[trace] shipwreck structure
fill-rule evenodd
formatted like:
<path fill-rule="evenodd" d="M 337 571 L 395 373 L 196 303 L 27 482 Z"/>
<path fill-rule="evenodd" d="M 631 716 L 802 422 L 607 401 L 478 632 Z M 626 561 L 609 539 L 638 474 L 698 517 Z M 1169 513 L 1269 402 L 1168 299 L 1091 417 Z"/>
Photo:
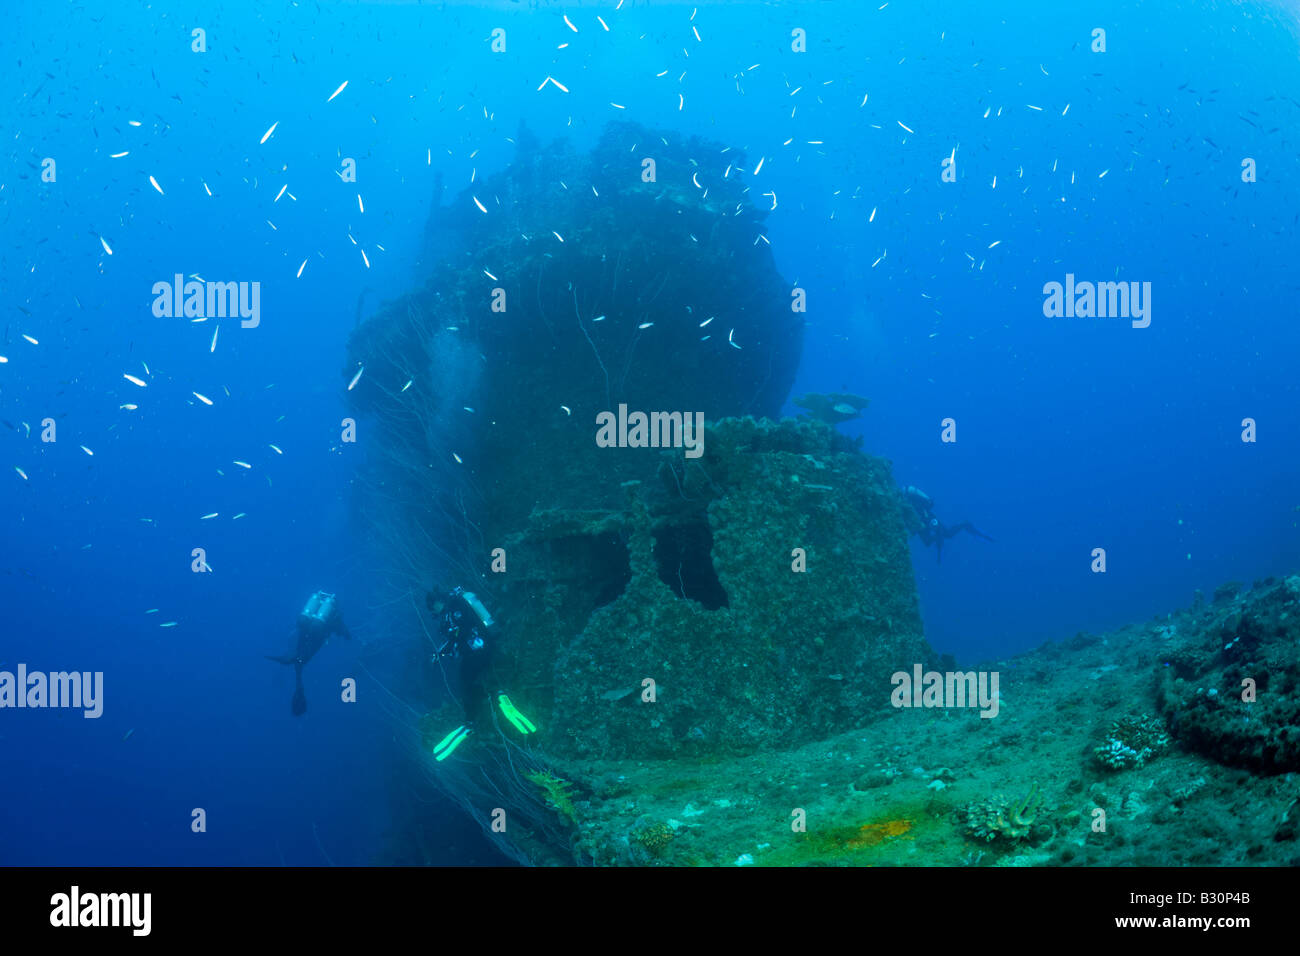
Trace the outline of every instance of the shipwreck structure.
<path fill-rule="evenodd" d="M 360 503 L 391 573 L 393 610 L 410 645 L 414 759 L 515 858 L 533 863 L 646 862 L 597 843 L 582 823 L 597 780 L 634 761 L 717 760 L 800 745 L 869 722 L 884 702 L 890 673 L 931 658 L 922 636 L 902 510 L 887 461 L 866 455 L 831 424 L 865 407 L 865 399 L 834 417 L 776 420 L 798 368 L 804 325 L 763 233 L 764 202 L 751 189 L 744 154 L 713 143 L 619 122 L 585 155 L 520 134 L 514 164 L 437 210 L 448 255 L 432 267 L 426 287 L 384 307 L 355 331 L 342 375 L 357 413 L 367 453 Z M 429 660 L 436 626 L 424 604 L 426 591 L 460 584 L 480 594 L 500 624 L 491 678 L 538 727 L 525 738 L 500 720 L 436 767 L 426 748 L 464 718 L 455 683 Z M 621 409 L 703 415 L 700 454 L 689 454 L 666 425 L 649 448 L 597 442 L 597 417 Z M 495 808 L 513 821 L 503 834 L 487 826 Z"/>

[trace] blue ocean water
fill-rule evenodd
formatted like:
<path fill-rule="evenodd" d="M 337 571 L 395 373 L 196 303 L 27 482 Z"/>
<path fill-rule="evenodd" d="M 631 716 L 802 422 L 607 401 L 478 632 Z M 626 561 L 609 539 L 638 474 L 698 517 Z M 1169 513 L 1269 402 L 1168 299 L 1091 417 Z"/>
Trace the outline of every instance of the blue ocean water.
<path fill-rule="evenodd" d="M 1169 612 L 1223 582 L 1289 573 L 1300 563 L 1296 379 L 1297 15 L 1294 3 L 888 3 L 12 4 L 0 51 L 4 64 L 0 356 L 0 666 L 104 671 L 104 716 L 86 721 L 78 711 L 0 711 L 1 861 L 20 864 L 364 864 L 382 853 L 398 749 L 374 686 L 348 707 L 330 689 L 365 665 L 363 650 L 393 639 L 351 493 L 364 445 L 343 445 L 345 345 L 358 311 L 421 284 L 418 260 L 437 175 L 452 194 L 508 163 L 521 121 L 537 138 L 589 149 L 607 121 L 625 119 L 739 146 L 766 162 L 756 181 L 776 205 L 765 232 L 783 276 L 810 291 L 804 357 L 792 395 L 844 390 L 872 399 L 865 417 L 842 428 L 893 462 L 897 481 L 926 489 L 945 521 L 970 520 L 995 541 L 958 536 L 943 553 L 912 545 L 927 639 L 938 650 L 972 661 Z M 261 283 L 261 324 L 251 328 L 154 316 L 152 287 L 177 275 Z M 305 670 L 312 710 L 300 721 L 287 712 L 293 677 L 262 656 L 284 653 L 301 603 L 316 587 L 338 592 L 357 641 L 334 640 Z M 1151 282 L 1151 322 L 1043 316 L 1043 285 L 1066 278 Z M 454 811 L 430 797 L 430 812 L 446 816 L 446 863 L 492 860 Z M 193 574 L 193 548 L 204 548 L 212 573 Z M 1095 547 L 1107 549 L 1108 573 L 1090 573 Z M 207 832 L 191 832 L 193 809 L 206 810 Z M 1244 418 L 1257 422 L 1258 442 L 1241 441 Z M 358 165 L 355 184 L 339 176 L 345 156 Z M 940 441 L 945 418 L 956 420 L 957 442 Z M 794 29 L 807 31 L 806 53 L 790 49 Z M 490 49 L 495 28 L 506 30 L 506 53 Z M 944 158 L 956 160 L 956 182 L 942 182 Z M 1255 161 L 1258 181 L 1242 182 L 1244 159 Z"/>

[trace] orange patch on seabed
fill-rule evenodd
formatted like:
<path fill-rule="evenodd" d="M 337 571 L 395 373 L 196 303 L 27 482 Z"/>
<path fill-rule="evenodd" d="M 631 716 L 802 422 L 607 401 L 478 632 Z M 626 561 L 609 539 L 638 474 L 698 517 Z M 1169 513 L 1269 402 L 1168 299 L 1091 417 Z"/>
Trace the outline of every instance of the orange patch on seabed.
<path fill-rule="evenodd" d="M 878 845 L 887 839 L 900 836 L 908 832 L 912 827 L 911 821 L 906 819 L 897 819 L 880 823 L 861 826 L 856 835 L 845 844 L 846 848 L 855 849 Z"/>

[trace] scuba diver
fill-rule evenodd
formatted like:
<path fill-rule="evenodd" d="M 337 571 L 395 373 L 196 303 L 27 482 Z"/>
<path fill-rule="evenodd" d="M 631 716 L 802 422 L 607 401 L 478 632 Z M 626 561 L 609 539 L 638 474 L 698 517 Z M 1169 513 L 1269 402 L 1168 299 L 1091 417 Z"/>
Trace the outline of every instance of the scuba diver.
<path fill-rule="evenodd" d="M 943 542 L 955 536 L 960 532 L 965 531 L 990 542 L 995 540 L 976 529 L 969 521 L 950 526 L 941 523 L 934 513 L 934 503 L 932 498 L 916 487 L 909 485 L 904 489 L 903 494 L 912 511 L 912 520 L 906 522 L 912 532 L 919 535 L 924 545 L 936 547 L 937 562 L 941 562 Z"/>
<path fill-rule="evenodd" d="M 490 716 L 490 707 L 484 681 L 499 634 L 495 621 L 476 594 L 458 586 L 441 598 L 430 592 L 426 597 L 426 604 L 436 620 L 438 631 L 433 661 L 441 666 L 442 661 L 459 661 L 458 691 L 465 718 L 463 723 L 444 737 L 433 749 L 435 759 L 440 762 L 452 754 L 474 729 L 474 718 L 484 716 L 485 705 Z M 536 731 L 536 727 L 517 709 L 504 692 L 497 692 L 497 701 L 502 713 L 519 732 L 525 736 Z"/>
<path fill-rule="evenodd" d="M 320 649 L 332 634 L 339 633 L 351 640 L 351 635 L 344 623 L 334 594 L 318 591 L 311 595 L 298 617 L 296 643 L 291 653 L 281 657 L 267 655 L 267 659 L 286 665 L 292 664 L 295 668 L 296 685 L 291 706 L 293 716 L 300 716 L 306 711 L 307 706 L 302 679 L 302 668 Z"/>

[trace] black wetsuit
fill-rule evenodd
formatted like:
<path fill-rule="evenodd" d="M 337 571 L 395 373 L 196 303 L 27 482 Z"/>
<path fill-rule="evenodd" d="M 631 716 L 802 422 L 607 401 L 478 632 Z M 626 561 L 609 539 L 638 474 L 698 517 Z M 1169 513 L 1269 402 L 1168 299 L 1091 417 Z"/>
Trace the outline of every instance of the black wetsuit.
<path fill-rule="evenodd" d="M 945 541 L 964 531 L 989 541 L 994 540 L 980 531 L 967 521 L 952 525 L 944 525 L 934 514 L 934 502 L 929 496 L 912 486 L 904 490 L 904 495 L 914 511 L 915 521 L 911 523 L 911 528 L 921 539 L 926 546 L 935 545 L 937 562 L 941 562 L 942 547 Z"/>
<path fill-rule="evenodd" d="M 458 691 L 467 721 L 473 722 L 489 699 L 484 686 L 485 675 L 491 661 L 496 635 L 495 624 L 489 614 L 486 622 L 461 588 L 457 588 L 448 594 L 439 603 L 431 593 L 427 599 L 430 609 L 437 615 L 438 629 L 438 643 L 434 656 L 436 661 L 451 660 L 458 661 Z"/>

